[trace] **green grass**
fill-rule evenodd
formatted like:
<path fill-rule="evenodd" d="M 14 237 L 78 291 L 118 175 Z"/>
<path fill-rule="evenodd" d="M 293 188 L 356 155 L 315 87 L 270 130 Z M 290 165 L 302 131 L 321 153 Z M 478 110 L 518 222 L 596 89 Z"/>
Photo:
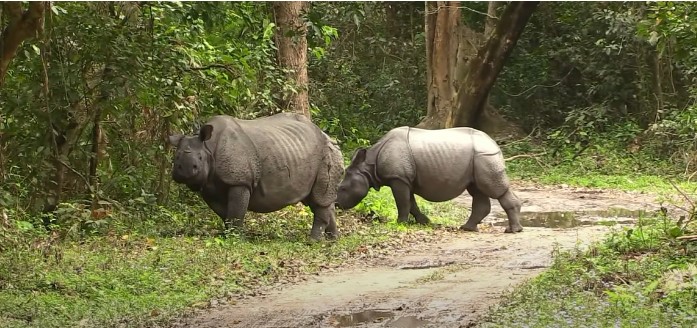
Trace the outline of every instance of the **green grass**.
<path fill-rule="evenodd" d="M 310 242 L 308 236 L 311 225 L 311 212 L 305 207 L 295 205 L 269 215 L 248 214 L 244 234 L 223 239 L 202 231 L 217 229 L 219 219 L 208 211 L 198 212 L 199 224 L 188 222 L 191 230 L 178 235 L 179 228 L 166 227 L 157 233 L 157 227 L 143 223 L 127 227 L 122 224 L 132 219 L 121 217 L 103 225 L 99 233 L 92 236 L 73 233 L 76 224 L 57 234 L 40 233 L 36 230 L 0 228 L 0 323 L 0 327 L 113 327 L 121 325 L 136 326 L 170 320 L 192 308 L 206 306 L 208 300 L 238 294 L 262 286 L 316 272 L 327 267 L 334 267 L 372 247 L 379 250 L 389 247 L 389 240 L 405 238 L 414 230 L 432 230 L 431 226 L 397 224 L 395 205 L 388 187 L 373 193 L 366 199 L 372 207 L 363 206 L 353 211 L 338 212 L 338 220 L 341 236 L 338 241 Z M 462 209 L 452 204 L 421 204 L 436 224 L 460 223 Z M 161 224 L 187 225 L 173 220 L 181 220 L 182 214 L 152 212 L 165 218 Z M 368 215 L 369 208 L 376 210 L 379 221 Z"/>
<path fill-rule="evenodd" d="M 463 224 L 469 215 L 469 204 L 459 205 L 455 201 L 441 202 L 435 203 L 427 201 L 416 195 L 418 208 L 430 219 L 432 224 L 436 225 L 453 226 L 458 226 Z M 382 187 L 379 191 L 371 190 L 367 197 L 354 209 L 360 213 L 374 213 L 377 220 L 384 222 L 397 229 L 408 227 L 396 223 L 397 211 L 393 196 L 389 187 Z M 409 217 L 412 222 L 414 217 Z"/>
<path fill-rule="evenodd" d="M 588 249 L 559 253 L 550 269 L 514 291 L 479 324 L 483 327 L 694 327 L 697 323 L 697 244 L 679 241 L 673 238 L 679 232 L 670 220 L 647 220 L 636 227 L 619 230 L 608 236 L 605 241 Z"/>
<path fill-rule="evenodd" d="M 689 182 L 684 175 L 671 172 L 662 173 L 645 168 L 637 168 L 623 160 L 615 159 L 621 163 L 607 163 L 599 167 L 594 160 L 587 158 L 580 158 L 573 161 L 562 161 L 555 163 L 552 159 L 544 157 L 538 160 L 527 158 L 517 158 L 506 163 L 509 177 L 513 179 L 532 181 L 544 184 L 565 184 L 570 186 L 650 192 L 663 195 L 677 193 L 671 182 L 686 193 L 697 194 L 697 182 Z M 655 162 L 656 167 L 663 167 L 665 163 Z M 622 165 L 628 165 L 625 170 Z"/>

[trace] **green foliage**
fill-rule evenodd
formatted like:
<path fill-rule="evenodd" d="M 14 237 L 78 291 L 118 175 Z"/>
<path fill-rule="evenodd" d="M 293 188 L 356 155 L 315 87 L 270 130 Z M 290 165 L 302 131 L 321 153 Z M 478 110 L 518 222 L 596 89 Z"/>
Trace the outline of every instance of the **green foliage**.
<path fill-rule="evenodd" d="M 323 60 L 310 62 L 310 91 L 312 102 L 317 108 L 313 113 L 315 122 L 342 143 L 342 148 L 346 153 L 375 141 L 391 128 L 403 125 L 414 125 L 425 112 L 426 91 L 423 87 L 425 72 L 422 64 L 424 44 L 423 25 L 423 5 L 415 3 L 396 5 L 398 18 L 389 18 L 386 11 L 389 4 L 377 3 L 314 3 L 311 17 L 319 24 L 329 24 L 339 30 L 339 37 L 327 47 Z"/>
<path fill-rule="evenodd" d="M 0 145 L 3 149 L 2 184 L 19 185 L 28 192 L 27 197 L 18 199 L 27 211 L 37 211 L 55 193 L 52 189 L 59 179 L 56 172 L 64 169 L 63 178 L 69 182 L 61 189 L 62 199 L 83 198 L 85 194 L 97 193 L 101 197 L 120 199 L 138 196 L 142 190 L 166 199 L 165 170 L 169 165 L 165 136 L 180 131 L 191 134 L 204 118 L 221 113 L 250 118 L 279 111 L 275 104 L 279 93 L 291 89 L 282 72 L 275 64 L 274 26 L 264 9 L 264 3 L 175 3 L 56 3 L 46 29 L 46 39 L 36 48 L 26 45 L 9 71 L 0 99 L 3 115 L 0 119 Z M 92 190 L 86 186 L 93 137 L 91 133 L 94 120 L 101 121 L 102 150 L 105 154 L 96 170 L 101 182 L 99 190 Z M 44 82 L 48 83 L 48 96 L 44 91 Z"/>
<path fill-rule="evenodd" d="M 693 326 L 697 321 L 697 268 L 695 260 L 697 253 L 696 245 L 675 240 L 673 231 L 677 228 L 674 221 L 667 219 L 646 220 L 634 228 L 615 231 L 601 244 L 593 246 L 589 249 L 559 253 L 550 269 L 509 296 L 505 302 L 488 315 L 482 327 L 528 326 L 533 327 L 558 326 L 635 326 L 642 327 L 665 326 Z"/>

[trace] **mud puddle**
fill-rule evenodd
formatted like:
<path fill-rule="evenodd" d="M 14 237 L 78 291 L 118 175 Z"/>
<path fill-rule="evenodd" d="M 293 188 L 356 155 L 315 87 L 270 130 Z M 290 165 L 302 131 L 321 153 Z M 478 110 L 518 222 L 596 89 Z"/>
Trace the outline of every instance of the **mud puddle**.
<path fill-rule="evenodd" d="M 424 327 L 430 323 L 429 321 L 420 319 L 415 316 L 398 316 L 395 312 L 391 311 L 364 310 L 359 312 L 336 316 L 332 317 L 329 321 L 333 324 L 334 327 L 360 327 L 369 324 L 384 323 L 387 327 L 404 328 L 415 328 Z"/>
<path fill-rule="evenodd" d="M 538 212 L 521 212 L 521 224 L 525 227 L 533 227 L 563 229 L 569 228 L 573 228 L 581 226 L 598 225 L 633 224 L 640 218 L 657 215 L 660 211 L 638 210 L 631 210 L 623 208 L 611 208 L 603 210 L 577 211 L 560 211 Z M 505 213 L 498 213 L 494 226 L 508 226 Z"/>
<path fill-rule="evenodd" d="M 435 327 L 451 328 L 475 326 L 481 316 L 505 294 L 521 283 L 537 275 L 551 265 L 553 252 L 586 245 L 599 240 L 610 231 L 617 228 L 603 222 L 613 222 L 620 225 L 633 222 L 660 209 L 655 196 L 646 194 L 559 187 L 549 187 L 529 184 L 515 187 L 516 193 L 523 202 L 523 233 L 504 234 L 498 222 L 503 222 L 504 212 L 496 201 L 492 201 L 492 212 L 484 221 L 479 233 L 463 232 L 435 244 L 406 245 L 393 255 L 370 262 L 352 264 L 334 272 L 322 272 L 303 283 L 280 286 L 275 290 L 250 299 L 242 299 L 231 305 L 215 308 L 173 324 L 179 327 Z M 463 210 L 463 224 L 469 212 L 471 197 L 464 195 L 454 201 L 468 210 Z"/>

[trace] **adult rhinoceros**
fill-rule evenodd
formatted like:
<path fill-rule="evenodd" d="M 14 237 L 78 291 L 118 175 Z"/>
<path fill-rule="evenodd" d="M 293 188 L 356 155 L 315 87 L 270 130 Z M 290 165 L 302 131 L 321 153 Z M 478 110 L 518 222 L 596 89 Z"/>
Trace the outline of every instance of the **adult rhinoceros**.
<path fill-rule="evenodd" d="M 477 231 L 477 226 L 490 211 L 490 198 L 497 199 L 507 214 L 509 225 L 504 232 L 519 232 L 523 229 L 519 221 L 521 203 L 510 189 L 502 153 L 495 141 L 482 131 L 466 127 L 435 130 L 427 130 L 403 126 L 391 130 L 369 149 L 357 149 L 339 187 L 337 205 L 343 209 L 353 208 L 365 197 L 371 187 L 377 190 L 382 186 L 390 186 L 397 206 L 399 222 L 405 222 L 411 212 L 418 223 L 426 224 L 430 221 L 418 208 L 414 194 L 418 195 L 429 201 L 438 202 L 450 200 L 460 195 L 466 190 L 472 195 L 472 206 L 470 218 L 461 228 L 470 231 Z"/>
<path fill-rule="evenodd" d="M 307 118 L 299 114 L 283 113 L 253 120 L 243 120 L 224 115 L 212 117 L 200 130 L 197 136 L 171 135 L 169 142 L 176 147 L 172 175 L 174 181 L 187 185 L 190 189 L 198 192 L 213 211 L 222 218 L 227 229 L 242 226 L 247 211 L 266 213 L 278 210 L 286 206 L 300 202 L 310 207 L 314 215 L 311 238 L 319 240 L 325 231 L 332 239 L 338 236 L 334 208 L 337 188 L 344 170 L 342 153 L 330 138 Z"/>

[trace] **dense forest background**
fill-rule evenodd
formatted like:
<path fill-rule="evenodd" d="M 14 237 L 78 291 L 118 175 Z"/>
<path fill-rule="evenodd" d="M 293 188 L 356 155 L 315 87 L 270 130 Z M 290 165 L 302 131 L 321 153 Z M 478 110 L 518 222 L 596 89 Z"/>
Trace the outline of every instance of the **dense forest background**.
<path fill-rule="evenodd" d="M 471 47 L 466 63 L 485 45 L 510 5 L 479 2 L 437 4 L 418 2 L 313 2 L 300 9 L 308 79 L 307 89 L 299 88 L 287 63 L 279 59 L 279 38 L 297 36 L 279 35 L 279 11 L 269 2 L 65 2 L 20 4 L 7 2 L 2 4 L 3 48 L 0 89 L 0 203 L 6 217 L 18 219 L 21 226 L 32 227 L 42 222 L 97 232 L 103 227 L 163 225 L 159 220 L 183 222 L 166 233 L 178 233 L 191 229 L 189 204 L 201 203 L 191 192 L 174 185 L 170 178 L 171 152 L 165 137 L 178 132 L 192 133 L 211 115 L 226 114 L 241 118 L 253 118 L 293 109 L 287 98 L 307 91 L 311 119 L 340 143 L 346 157 L 357 147 L 368 145 L 394 126 L 424 124 L 432 107 L 429 77 L 434 74 L 427 57 L 429 16 L 446 9 L 455 15 L 456 35 L 434 47 Z M 484 90 L 485 106 L 476 126 L 492 134 L 505 148 L 506 156 L 526 155 L 530 161 L 550 165 L 580 161 L 599 170 L 647 172 L 691 177 L 695 169 L 697 133 L 696 79 L 697 23 L 694 3 L 596 2 L 545 2 L 532 9 L 530 18 L 520 26 L 520 36 L 490 90 Z M 21 41 L 14 50 L 9 46 L 17 36 Z"/>

